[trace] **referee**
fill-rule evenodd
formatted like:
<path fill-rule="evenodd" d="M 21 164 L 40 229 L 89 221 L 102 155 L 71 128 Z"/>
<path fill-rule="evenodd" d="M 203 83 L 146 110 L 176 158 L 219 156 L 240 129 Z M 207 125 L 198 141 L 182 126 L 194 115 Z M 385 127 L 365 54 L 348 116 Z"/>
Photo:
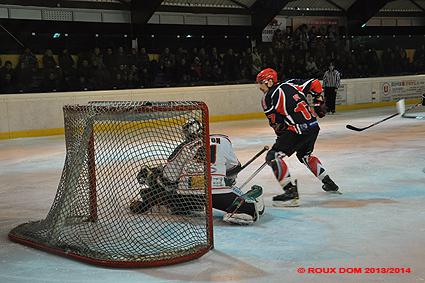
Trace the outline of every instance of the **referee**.
<path fill-rule="evenodd" d="M 324 92 L 325 96 L 325 100 L 328 111 L 334 114 L 335 112 L 336 92 L 340 85 L 340 74 L 334 67 L 334 65 L 332 61 L 329 66 L 329 68 L 325 73 L 323 79 Z"/>

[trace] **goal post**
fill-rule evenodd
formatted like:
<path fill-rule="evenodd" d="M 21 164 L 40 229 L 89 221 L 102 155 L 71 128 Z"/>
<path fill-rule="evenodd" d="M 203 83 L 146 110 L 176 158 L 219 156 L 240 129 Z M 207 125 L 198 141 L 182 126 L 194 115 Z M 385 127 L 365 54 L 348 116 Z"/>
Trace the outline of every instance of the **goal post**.
<path fill-rule="evenodd" d="M 90 263 L 114 267 L 158 266 L 176 263 L 198 258 L 213 248 L 212 208 L 211 201 L 208 109 L 205 103 L 193 101 L 147 102 L 107 102 L 91 102 L 86 105 L 68 105 L 63 108 L 64 118 L 66 153 L 65 163 L 55 199 L 45 219 L 22 224 L 10 231 L 9 237 L 12 241 Z M 169 182 L 161 173 L 168 165 L 170 156 L 182 147 L 186 148 L 181 153 L 184 161 L 175 168 L 167 168 L 167 172 L 177 178 Z M 188 143 L 182 126 L 189 120 L 196 120 L 200 126 L 195 142 Z M 150 205 L 140 213 L 131 208 L 134 201 Z M 141 182 L 139 176 L 142 171 L 151 172 L 149 182 Z"/>

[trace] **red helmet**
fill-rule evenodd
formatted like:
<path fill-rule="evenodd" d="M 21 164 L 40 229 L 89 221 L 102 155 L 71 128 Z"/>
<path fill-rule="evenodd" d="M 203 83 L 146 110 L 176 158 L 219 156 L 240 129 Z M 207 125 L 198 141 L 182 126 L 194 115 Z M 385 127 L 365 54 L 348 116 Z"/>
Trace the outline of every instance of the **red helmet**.
<path fill-rule="evenodd" d="M 270 68 L 265 68 L 267 69 L 263 69 L 262 71 L 257 74 L 256 81 L 257 83 L 270 79 L 272 79 L 274 84 L 275 84 L 278 82 L 277 77 L 277 73 L 274 69 Z"/>

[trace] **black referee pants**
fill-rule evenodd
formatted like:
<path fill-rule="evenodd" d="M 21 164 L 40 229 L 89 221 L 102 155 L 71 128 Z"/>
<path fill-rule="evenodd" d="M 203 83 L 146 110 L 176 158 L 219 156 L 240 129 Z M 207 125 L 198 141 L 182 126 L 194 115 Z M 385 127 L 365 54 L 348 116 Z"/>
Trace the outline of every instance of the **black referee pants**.
<path fill-rule="evenodd" d="M 328 111 L 333 113 L 335 112 L 336 94 L 336 88 L 334 87 L 325 87 L 324 91 L 325 97 L 325 101 Z"/>

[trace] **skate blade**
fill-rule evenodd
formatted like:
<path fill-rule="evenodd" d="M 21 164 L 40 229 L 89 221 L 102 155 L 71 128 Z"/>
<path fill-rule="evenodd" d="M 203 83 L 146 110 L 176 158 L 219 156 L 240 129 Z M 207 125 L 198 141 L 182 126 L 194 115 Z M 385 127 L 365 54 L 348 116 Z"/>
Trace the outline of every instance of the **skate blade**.
<path fill-rule="evenodd" d="M 275 207 L 298 207 L 299 205 L 299 200 L 292 200 L 290 201 L 273 201 L 272 205 Z"/>
<path fill-rule="evenodd" d="M 341 193 L 338 189 L 338 191 L 326 191 L 327 193 L 332 194 L 338 195 L 342 195 L 342 191 Z"/>

